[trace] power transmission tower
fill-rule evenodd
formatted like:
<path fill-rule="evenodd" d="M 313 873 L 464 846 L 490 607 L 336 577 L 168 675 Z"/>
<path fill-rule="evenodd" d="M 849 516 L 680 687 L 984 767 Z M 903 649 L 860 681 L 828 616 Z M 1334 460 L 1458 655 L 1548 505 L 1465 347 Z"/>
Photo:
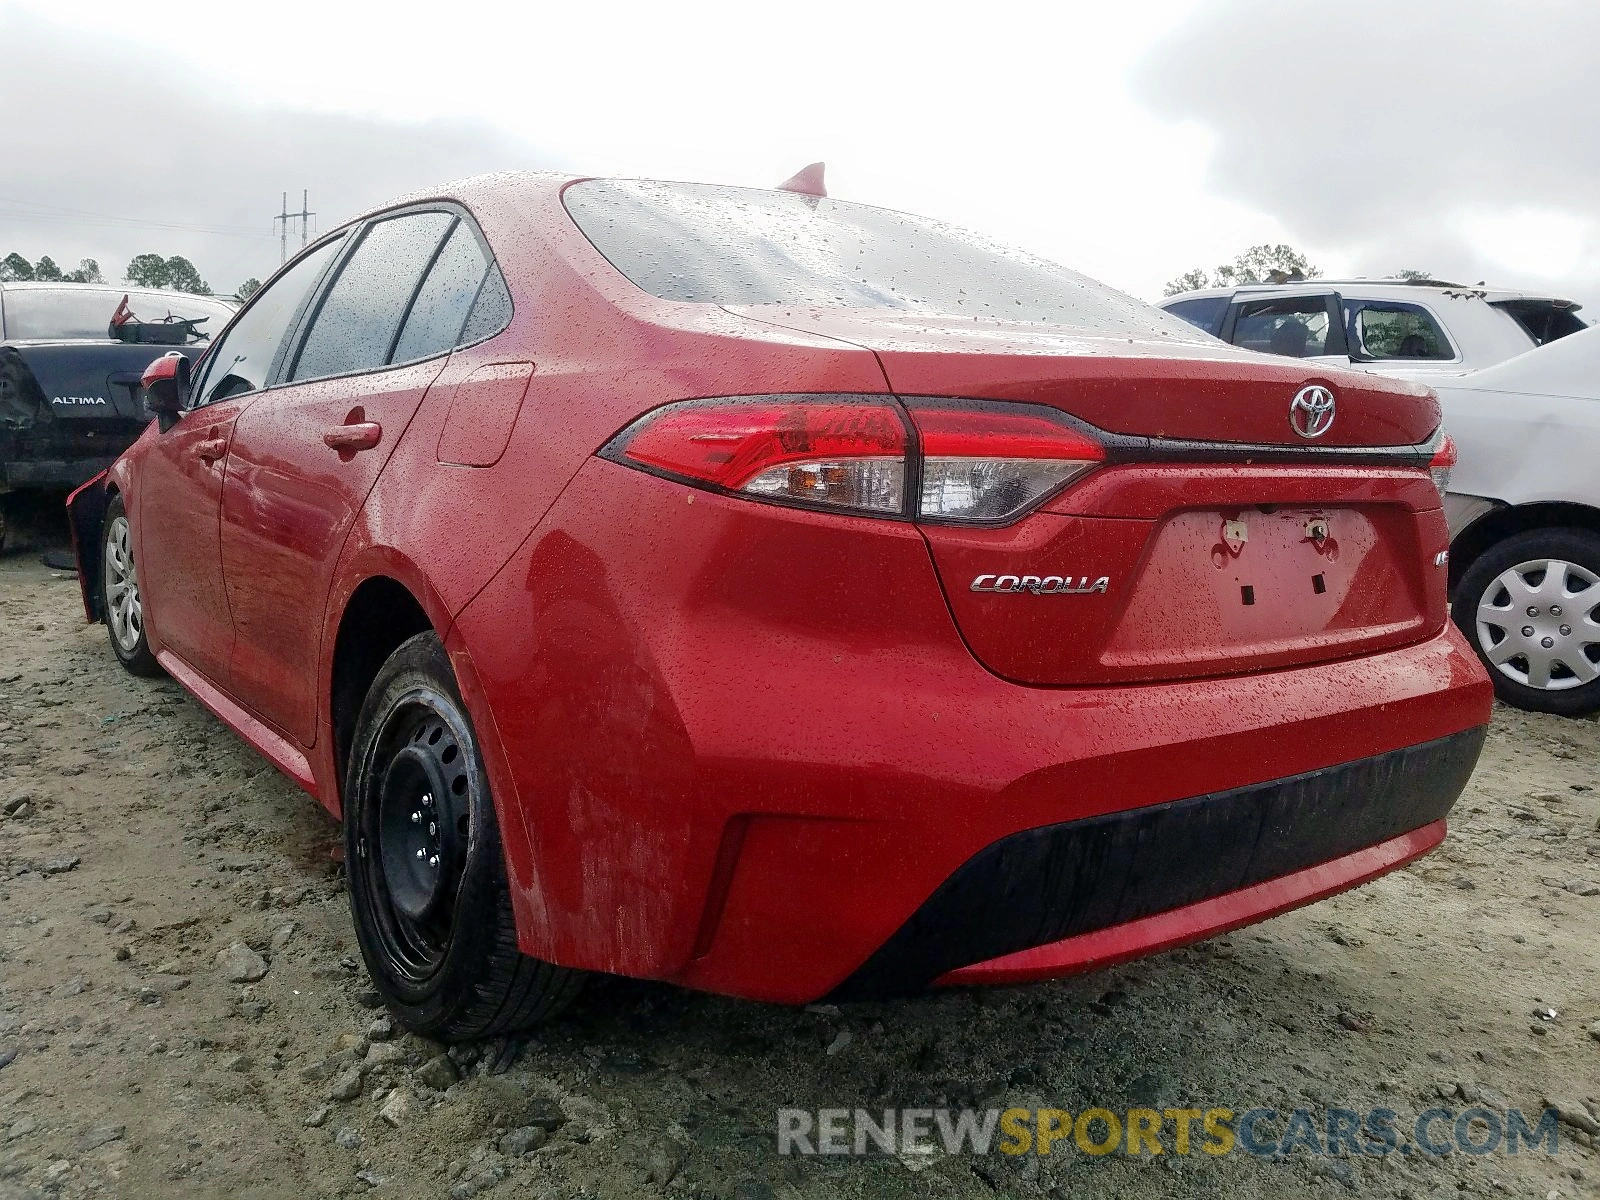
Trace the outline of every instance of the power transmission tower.
<path fill-rule="evenodd" d="M 274 223 L 280 225 L 280 265 L 286 261 L 289 227 L 291 221 L 298 220 L 300 232 L 301 248 L 307 245 L 309 218 L 317 214 L 308 210 L 308 192 L 303 189 L 302 210 L 298 213 L 292 213 L 287 210 L 287 192 L 282 193 L 281 211 L 279 215 L 273 218 Z"/>
<path fill-rule="evenodd" d="M 299 215 L 300 221 L 301 247 L 305 247 L 307 243 L 308 218 L 317 214 L 307 211 L 307 192 L 303 189 L 302 210 Z"/>

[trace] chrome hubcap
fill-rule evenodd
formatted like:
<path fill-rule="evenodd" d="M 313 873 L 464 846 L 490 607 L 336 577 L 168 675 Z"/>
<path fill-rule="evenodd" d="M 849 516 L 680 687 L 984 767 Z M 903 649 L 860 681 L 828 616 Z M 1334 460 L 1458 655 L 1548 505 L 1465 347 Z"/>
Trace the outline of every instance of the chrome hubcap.
<path fill-rule="evenodd" d="M 1595 620 L 1600 604 L 1600 576 L 1582 566 L 1559 559 L 1542 559 L 1520 563 L 1499 574 L 1481 596 L 1476 615 L 1476 637 L 1488 661 L 1502 674 L 1520 684 L 1542 690 L 1563 690 L 1578 687 L 1600 678 L 1600 623 Z"/>
<path fill-rule="evenodd" d="M 113 520 L 107 534 L 103 568 L 106 617 L 118 647 L 126 653 L 131 653 L 136 649 L 143 630 L 142 606 L 131 545 L 130 526 L 125 516 L 118 516 Z"/>

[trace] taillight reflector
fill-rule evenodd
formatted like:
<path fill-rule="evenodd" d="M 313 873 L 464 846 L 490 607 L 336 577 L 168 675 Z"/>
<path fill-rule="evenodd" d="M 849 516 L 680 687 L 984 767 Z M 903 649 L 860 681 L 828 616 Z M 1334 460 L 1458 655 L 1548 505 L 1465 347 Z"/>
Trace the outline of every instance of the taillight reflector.
<path fill-rule="evenodd" d="M 1453 438 L 1446 432 L 1439 446 L 1431 459 L 1429 467 L 1430 475 L 1442 499 L 1447 492 L 1452 470 L 1457 461 L 1457 450 Z"/>

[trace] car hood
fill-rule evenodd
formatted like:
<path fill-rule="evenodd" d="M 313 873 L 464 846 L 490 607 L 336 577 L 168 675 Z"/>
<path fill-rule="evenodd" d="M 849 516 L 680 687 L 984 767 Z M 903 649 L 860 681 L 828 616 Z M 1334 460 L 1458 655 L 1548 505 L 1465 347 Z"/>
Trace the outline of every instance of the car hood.
<path fill-rule="evenodd" d="M 1177 330 L 1165 337 L 1154 319 L 1150 331 L 1128 334 L 995 320 L 928 316 L 892 310 L 763 305 L 730 307 L 729 312 L 778 327 L 855 344 L 875 352 L 891 390 L 902 395 L 958 396 L 1045 404 L 1066 411 L 1109 432 L 1136 436 L 1288 446 L 1308 444 L 1290 425 L 1290 405 L 1301 388 L 1317 383 L 1330 389 L 1338 400 L 1335 421 L 1316 445 L 1362 447 L 1418 444 L 1429 438 L 1440 424 L 1437 404 L 1427 387 L 1317 363 L 1288 360 L 1235 348 L 1195 331 Z"/>

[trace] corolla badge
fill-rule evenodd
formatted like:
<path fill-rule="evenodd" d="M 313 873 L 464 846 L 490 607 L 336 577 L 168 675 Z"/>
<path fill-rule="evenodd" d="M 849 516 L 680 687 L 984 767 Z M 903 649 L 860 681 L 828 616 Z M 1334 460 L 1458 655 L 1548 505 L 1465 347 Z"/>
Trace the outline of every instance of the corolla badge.
<path fill-rule="evenodd" d="M 972 581 L 969 589 L 975 592 L 1019 593 L 1026 592 L 1036 595 L 1107 593 L 1110 577 L 1079 577 L 1075 583 L 1072 576 L 1050 575 L 1046 576 L 1001 574 L 981 574 Z"/>
<path fill-rule="evenodd" d="M 1334 421 L 1336 410 L 1336 399 L 1329 388 L 1319 385 L 1308 385 L 1300 390 L 1293 399 L 1290 408 L 1290 422 L 1295 432 L 1307 439 L 1315 439 L 1326 433 Z"/>

